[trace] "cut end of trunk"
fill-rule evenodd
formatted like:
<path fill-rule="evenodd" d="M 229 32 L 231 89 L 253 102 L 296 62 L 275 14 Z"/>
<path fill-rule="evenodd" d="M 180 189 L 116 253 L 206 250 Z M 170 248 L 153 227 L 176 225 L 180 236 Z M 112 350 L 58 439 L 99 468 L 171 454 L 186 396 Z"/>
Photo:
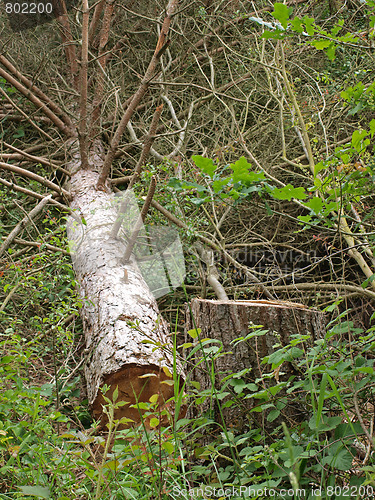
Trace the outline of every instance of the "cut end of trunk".
<path fill-rule="evenodd" d="M 105 376 L 103 384 L 110 387 L 105 396 L 113 402 L 113 392 L 118 386 L 118 395 L 117 402 L 122 401 L 128 403 L 115 410 L 115 420 L 124 419 L 124 421 L 120 424 L 119 429 L 139 425 L 143 419 L 146 428 L 150 430 L 150 419 L 156 417 L 165 426 L 168 422 L 168 417 L 174 415 L 174 401 L 166 402 L 174 396 L 174 389 L 173 380 L 164 373 L 163 370 L 155 366 L 144 366 L 128 365 L 123 367 L 117 372 Z M 101 427 L 105 426 L 108 420 L 103 410 L 103 406 L 108 404 L 104 399 L 100 389 L 96 398 L 92 406 L 94 419 L 101 419 Z M 153 406 L 154 411 L 154 415 L 149 415 L 149 410 L 141 410 L 133 406 L 138 402 L 149 403 L 151 397 L 158 394 L 157 407 Z M 179 418 L 183 418 L 187 409 L 180 410 Z M 128 423 L 125 419 L 131 419 Z"/>

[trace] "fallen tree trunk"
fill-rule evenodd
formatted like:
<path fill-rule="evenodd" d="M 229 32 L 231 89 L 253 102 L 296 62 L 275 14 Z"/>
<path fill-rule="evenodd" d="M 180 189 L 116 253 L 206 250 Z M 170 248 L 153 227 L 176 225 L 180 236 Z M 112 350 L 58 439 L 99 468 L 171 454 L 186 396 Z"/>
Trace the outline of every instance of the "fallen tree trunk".
<path fill-rule="evenodd" d="M 241 381 L 249 383 L 261 378 L 263 373 L 268 371 L 265 365 L 261 365 L 262 359 L 272 353 L 275 345 L 285 346 L 289 343 L 293 334 L 311 334 L 312 340 L 323 337 L 325 329 L 324 314 L 317 310 L 311 309 L 303 305 L 282 301 L 253 300 L 243 301 L 192 299 L 190 306 L 186 306 L 185 342 L 191 342 L 190 330 L 200 329 L 199 338 L 204 339 L 214 339 L 214 344 L 207 343 L 205 349 L 222 344 L 222 351 L 212 359 L 212 354 L 202 355 L 202 348 L 189 358 L 189 363 L 192 368 L 190 378 L 199 384 L 199 393 L 220 391 L 223 378 L 242 371 Z M 219 410 L 217 401 L 208 397 L 202 404 L 193 406 L 189 411 L 192 418 L 205 412 L 221 424 L 225 423 L 227 427 L 234 425 L 240 429 L 246 424 L 250 412 L 259 400 L 241 398 L 236 404 Z M 248 336 L 254 325 L 261 325 L 270 332 L 260 336 L 254 336 L 234 344 L 235 339 Z M 277 375 L 277 381 L 286 380 L 293 374 L 293 367 L 288 363 L 284 363 Z M 293 418 L 294 409 L 289 407 L 284 410 L 284 417 Z M 221 405 L 235 399 L 235 393 L 221 401 Z M 264 388 L 276 383 L 267 379 L 264 383 Z M 299 408 L 295 412 L 300 414 L 303 409 Z M 230 384 L 225 390 L 230 390 Z"/>
<path fill-rule="evenodd" d="M 68 184 L 73 198 L 70 207 L 82 218 L 82 224 L 77 223 L 76 218 L 68 217 L 67 231 L 76 278 L 78 283 L 82 302 L 81 316 L 83 320 L 86 343 L 86 363 L 85 370 L 89 402 L 95 418 L 101 418 L 104 401 L 101 389 L 105 384 L 111 387 L 105 397 L 112 398 L 113 391 L 118 387 L 118 400 L 129 402 L 116 411 L 115 418 L 128 418 L 138 424 L 141 419 L 139 409 L 130 407 L 138 401 L 147 402 L 152 395 L 159 394 L 159 410 L 163 409 L 167 400 L 175 394 L 171 379 L 174 363 L 168 324 L 160 315 L 156 301 L 144 280 L 133 257 L 124 265 L 123 258 L 126 245 L 124 241 L 109 236 L 118 215 L 114 195 L 109 189 L 100 192 L 95 188 L 99 176 L 98 172 L 103 160 L 99 151 L 90 157 L 90 169 L 83 170 L 74 167 L 80 166 L 79 154 L 69 167 L 72 175 Z M 182 367 L 177 363 L 179 372 Z"/>

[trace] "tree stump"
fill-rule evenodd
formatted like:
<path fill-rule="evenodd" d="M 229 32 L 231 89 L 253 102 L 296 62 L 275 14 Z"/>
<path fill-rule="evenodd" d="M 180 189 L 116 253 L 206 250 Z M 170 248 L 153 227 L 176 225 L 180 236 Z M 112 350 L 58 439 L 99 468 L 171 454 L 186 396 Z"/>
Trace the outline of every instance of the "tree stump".
<path fill-rule="evenodd" d="M 325 315 L 317 310 L 309 308 L 303 305 L 284 301 L 255 300 L 247 301 L 233 301 L 193 299 L 190 305 L 186 307 L 185 342 L 193 342 L 187 332 L 199 327 L 201 339 L 211 338 L 221 341 L 223 348 L 222 353 L 213 360 L 215 375 L 215 388 L 219 388 L 223 379 L 228 375 L 246 370 L 243 379 L 246 383 L 253 382 L 269 370 L 266 365 L 261 365 L 262 358 L 271 354 L 275 350 L 273 346 L 277 344 L 284 346 L 288 344 L 293 334 L 311 334 L 312 341 L 325 335 Z M 189 411 L 190 417 L 194 418 L 206 412 L 217 422 L 241 429 L 246 425 L 250 411 L 255 405 L 254 399 L 241 399 L 241 406 L 237 405 L 222 408 L 222 420 L 218 406 L 208 398 L 200 405 L 194 405 Z M 212 388 L 210 369 L 205 361 L 199 362 L 202 358 L 202 353 L 199 349 L 190 359 L 187 368 L 190 373 L 189 379 L 199 383 L 199 392 Z M 255 336 L 234 346 L 232 341 L 240 337 L 247 337 L 251 325 L 261 325 L 270 332 L 260 336 Z M 301 419 L 303 408 L 292 409 L 288 404 L 278 420 L 292 419 L 295 412 L 295 420 Z M 276 378 L 278 382 L 288 379 L 293 372 L 293 367 L 288 363 L 283 363 L 280 372 Z M 277 382 L 267 379 L 263 382 L 269 387 Z M 228 403 L 236 394 L 227 397 L 221 403 Z M 256 421 L 265 416 L 253 413 Z M 277 422 L 272 422 L 273 429 Z"/>

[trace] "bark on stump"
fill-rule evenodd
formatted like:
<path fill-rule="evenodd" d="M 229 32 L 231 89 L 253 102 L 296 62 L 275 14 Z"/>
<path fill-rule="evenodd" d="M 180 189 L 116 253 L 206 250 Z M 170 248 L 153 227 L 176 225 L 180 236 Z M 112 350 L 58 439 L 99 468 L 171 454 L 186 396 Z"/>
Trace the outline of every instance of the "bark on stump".
<path fill-rule="evenodd" d="M 274 344 L 288 345 L 292 334 L 311 334 L 312 341 L 325 335 L 325 315 L 317 310 L 311 309 L 303 305 L 282 301 L 259 300 L 255 301 L 232 301 L 193 299 L 190 304 L 191 314 L 188 305 L 186 309 L 185 342 L 193 342 L 187 331 L 197 328 L 201 329 L 200 339 L 208 338 L 220 340 L 223 345 L 223 354 L 214 360 L 215 376 L 215 385 L 218 390 L 221 380 L 227 375 L 251 368 L 245 377 L 245 383 L 252 382 L 261 375 L 260 370 L 267 372 L 270 368 L 260 364 L 263 357 L 272 354 Z M 251 408 L 256 404 L 253 399 L 242 399 L 242 409 L 235 405 L 222 409 L 224 421 L 227 427 L 234 426 L 240 430 L 245 426 Z M 200 384 L 200 392 L 211 388 L 211 381 L 205 361 L 197 364 L 202 355 L 200 349 L 189 361 L 187 368 L 193 367 L 189 378 Z M 189 411 L 190 417 L 197 417 L 208 410 L 216 422 L 222 423 L 219 410 L 215 403 L 212 407 L 208 397 L 201 405 L 192 407 Z M 300 419 L 304 409 L 288 406 L 277 421 L 265 426 L 269 431 L 283 420 Z M 263 325 L 270 332 L 262 336 L 256 336 L 233 347 L 232 340 L 248 335 L 250 325 Z M 280 380 L 286 380 L 294 372 L 290 363 L 283 363 L 280 372 Z M 251 413 L 258 422 L 262 415 Z M 231 399 L 231 395 L 221 401 L 221 405 Z M 265 380 L 269 386 L 276 383 Z"/>

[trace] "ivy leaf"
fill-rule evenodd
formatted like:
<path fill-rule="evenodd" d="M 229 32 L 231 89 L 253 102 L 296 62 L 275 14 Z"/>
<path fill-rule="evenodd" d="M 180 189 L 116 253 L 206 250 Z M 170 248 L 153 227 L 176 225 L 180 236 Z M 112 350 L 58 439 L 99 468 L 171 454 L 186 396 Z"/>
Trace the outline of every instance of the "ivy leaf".
<path fill-rule="evenodd" d="M 208 175 L 212 178 L 216 169 L 216 167 L 212 159 L 206 158 L 200 155 L 194 155 L 193 154 L 192 159 L 197 167 L 201 169 L 204 173 Z"/>
<path fill-rule="evenodd" d="M 288 8 L 285 4 L 281 3 L 275 3 L 274 6 L 274 12 L 272 12 L 272 16 L 279 21 L 283 28 L 285 29 L 287 28 L 287 24 L 291 13 L 293 9 L 292 8 Z"/>
<path fill-rule="evenodd" d="M 289 184 L 282 188 L 275 188 L 271 193 L 274 198 L 282 200 L 286 200 L 290 201 L 293 198 L 301 200 L 305 199 L 307 195 L 306 196 L 305 188 L 301 187 L 295 188 L 290 184 Z"/>

